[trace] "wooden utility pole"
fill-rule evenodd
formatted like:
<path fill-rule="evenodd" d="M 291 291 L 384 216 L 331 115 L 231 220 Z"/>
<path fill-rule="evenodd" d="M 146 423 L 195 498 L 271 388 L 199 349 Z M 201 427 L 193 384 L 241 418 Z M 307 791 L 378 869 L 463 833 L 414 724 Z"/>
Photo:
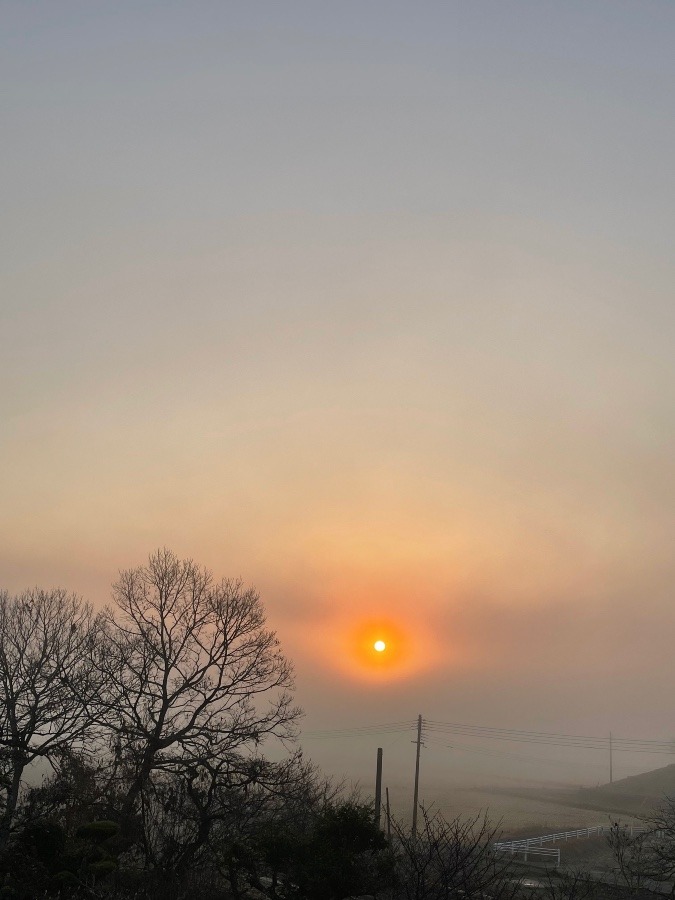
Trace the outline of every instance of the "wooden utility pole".
<path fill-rule="evenodd" d="M 375 823 L 378 830 L 380 826 L 381 810 L 382 780 L 382 762 L 383 752 L 382 748 L 377 748 L 377 754 L 376 777 L 375 806 Z"/>
<path fill-rule="evenodd" d="M 609 783 L 612 784 L 613 782 L 613 744 L 612 733 L 610 730 L 609 739 Z"/>
<path fill-rule="evenodd" d="M 415 780 L 414 783 L 414 803 L 412 823 L 412 838 L 416 839 L 417 829 L 418 801 L 419 793 L 419 776 L 420 756 L 422 729 L 422 717 L 420 713 L 418 717 L 417 729 L 416 752 Z"/>

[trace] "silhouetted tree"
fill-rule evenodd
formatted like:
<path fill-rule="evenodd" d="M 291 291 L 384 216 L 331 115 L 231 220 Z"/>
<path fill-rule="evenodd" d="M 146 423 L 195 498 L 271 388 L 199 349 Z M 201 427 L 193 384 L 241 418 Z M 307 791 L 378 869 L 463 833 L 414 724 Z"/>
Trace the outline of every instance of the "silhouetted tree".
<path fill-rule="evenodd" d="M 100 695 L 102 677 L 95 658 L 100 647 L 100 619 L 94 615 L 89 605 L 60 589 L 46 591 L 35 588 L 14 597 L 0 593 L 0 787 L 3 807 L 0 822 L 0 851 L 7 845 L 26 767 L 39 758 L 52 762 L 63 750 L 85 745 L 95 726 L 95 701 Z"/>
<path fill-rule="evenodd" d="M 106 759 L 63 748 L 51 761 L 53 771 L 38 784 L 29 787 L 24 791 L 22 802 L 17 812 L 17 825 L 22 828 L 36 820 L 58 821 L 69 835 L 74 834 L 77 828 L 92 821 L 110 816 L 115 804 L 115 798 L 110 796 L 108 781 L 109 771 Z"/>
<path fill-rule="evenodd" d="M 510 858 L 494 852 L 493 845 L 499 838 L 498 828 L 492 825 L 485 814 L 463 819 L 459 817 L 449 821 L 439 814 L 422 807 L 422 823 L 416 836 L 412 836 L 408 828 L 400 823 L 392 822 L 395 840 L 396 874 L 399 894 L 407 900 L 455 900 L 459 895 L 467 900 L 489 896 L 495 900 L 509 900 L 518 893 L 517 879 L 513 874 L 513 863 Z"/>
<path fill-rule="evenodd" d="M 607 839 L 616 863 L 616 871 L 619 883 L 633 892 L 639 891 L 647 878 L 655 877 L 654 859 L 651 850 L 650 833 L 644 829 L 636 832 L 629 826 L 616 822 L 612 825 Z"/>
<path fill-rule="evenodd" d="M 671 896 L 675 896 L 675 798 L 665 797 L 653 812 L 643 818 L 644 824 L 648 830 L 647 844 L 650 858 L 649 871 L 651 877 L 661 881 L 668 881 L 672 882 Z"/>
<path fill-rule="evenodd" d="M 306 763 L 299 752 L 284 761 L 272 762 L 262 757 L 231 754 L 226 758 L 176 773 L 157 773 L 143 793 L 143 824 L 149 865 L 164 871 L 184 872 L 193 867 L 215 866 L 233 882 L 260 885 L 259 876 L 271 874 L 262 850 L 263 837 L 271 832 L 289 835 L 297 830 L 298 821 L 304 826 L 338 793 L 338 788 L 325 779 L 311 763 Z"/>
<path fill-rule="evenodd" d="M 258 746 L 268 734 L 291 739 L 300 710 L 291 703 L 292 669 L 280 651 L 276 635 L 266 628 L 264 611 L 258 593 L 236 581 L 215 581 L 211 573 L 189 560 L 182 561 L 166 549 L 152 554 L 145 566 L 122 572 L 113 589 L 115 608 L 106 612 L 105 694 L 109 725 L 113 732 L 117 771 L 127 781 L 120 814 L 126 831 L 140 815 L 153 779 L 160 775 L 180 777 L 186 786 L 233 755 Z"/>
<path fill-rule="evenodd" d="M 619 822 L 614 822 L 608 837 L 608 842 L 614 856 L 619 882 L 632 890 L 637 890 L 650 880 L 671 884 L 670 895 L 675 897 L 675 798 L 665 797 L 652 812 L 640 817 L 641 827 L 637 830 Z"/>
<path fill-rule="evenodd" d="M 391 884 L 392 862 L 384 836 L 375 823 L 372 805 L 355 799 L 334 797 L 325 802 L 304 805 L 301 819 L 295 819 L 292 810 L 279 810 L 280 814 L 259 822 L 252 846 L 236 846 L 235 861 L 242 859 L 244 867 L 262 863 L 267 880 L 264 888 L 273 896 L 292 896 L 306 900 L 339 900 L 346 897 L 379 892 Z M 262 879 L 252 880 L 254 886 L 263 886 Z"/>

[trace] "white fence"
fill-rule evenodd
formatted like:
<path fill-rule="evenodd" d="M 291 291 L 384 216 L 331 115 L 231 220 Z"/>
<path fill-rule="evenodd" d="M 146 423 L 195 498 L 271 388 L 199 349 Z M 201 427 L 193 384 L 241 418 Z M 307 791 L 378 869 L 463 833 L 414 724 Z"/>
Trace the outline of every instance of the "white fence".
<path fill-rule="evenodd" d="M 579 838 L 600 835 L 609 831 L 609 827 L 604 825 L 599 825 L 576 830 L 556 833 L 525 839 L 520 839 L 508 841 L 501 841 L 494 844 L 495 850 L 520 850 L 539 847 L 547 843 L 557 843 Z"/>
<path fill-rule="evenodd" d="M 585 838 L 607 834 L 611 831 L 611 825 L 597 825 L 590 827 L 563 832 L 549 834 L 531 838 L 496 842 L 493 846 L 495 852 L 523 855 L 524 861 L 528 861 L 528 856 L 553 861 L 556 868 L 560 865 L 560 848 L 543 848 L 542 844 L 552 844 L 581 838 Z M 624 827 L 631 835 L 644 832 L 648 829 L 644 826 L 628 825 Z"/>

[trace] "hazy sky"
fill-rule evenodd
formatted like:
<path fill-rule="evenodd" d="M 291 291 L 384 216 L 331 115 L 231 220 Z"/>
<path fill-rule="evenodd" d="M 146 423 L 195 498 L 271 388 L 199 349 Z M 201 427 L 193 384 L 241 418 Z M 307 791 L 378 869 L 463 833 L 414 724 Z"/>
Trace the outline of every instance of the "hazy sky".
<path fill-rule="evenodd" d="M 297 692 L 309 729 L 415 719 L 418 712 L 438 720 L 547 731 L 675 738 L 673 707 L 674 460 L 675 4 L 670 0 L 503 0 L 276 2 L 0 2 L 0 8 L 2 108 L 0 491 L 0 580 L 6 588 L 63 585 L 103 605 L 118 569 L 139 564 L 159 545 L 257 586 L 297 673 Z M 485 758 L 480 769 L 602 780 L 602 758 L 577 764 L 560 750 L 558 766 Z M 364 658 L 360 644 L 378 630 L 391 637 L 389 664 Z M 335 765 L 356 765 L 378 742 L 342 744 Z M 437 769 L 459 773 L 472 755 L 443 753 Z M 671 760 L 634 757 L 618 775 Z"/>

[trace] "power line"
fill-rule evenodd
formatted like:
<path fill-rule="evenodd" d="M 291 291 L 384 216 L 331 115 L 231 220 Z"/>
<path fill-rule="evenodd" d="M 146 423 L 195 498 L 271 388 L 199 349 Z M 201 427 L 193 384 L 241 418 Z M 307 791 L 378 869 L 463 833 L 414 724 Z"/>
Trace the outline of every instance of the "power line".
<path fill-rule="evenodd" d="M 459 737 L 466 736 L 483 739 L 581 749 L 600 750 L 606 751 L 608 743 L 605 737 L 501 728 L 463 723 L 444 722 L 431 719 L 423 719 L 424 729 L 430 736 L 434 734 Z M 415 730 L 418 724 L 412 720 L 377 724 L 305 731 L 302 737 L 313 740 L 363 737 L 402 733 Z M 662 755 L 675 755 L 675 742 L 662 740 L 644 739 L 618 738 L 612 735 L 612 748 L 616 751 Z"/>
<path fill-rule="evenodd" d="M 559 733 L 539 732 L 471 725 L 460 723 L 446 723 L 433 720 L 425 720 L 425 727 L 432 733 L 462 735 L 495 740 L 583 749 L 606 750 L 608 745 L 607 738 L 603 738 L 584 735 L 574 735 Z M 622 739 L 613 737 L 613 748 L 626 752 L 661 754 L 672 755 L 675 751 L 675 743 L 668 741 L 661 741 L 642 739 Z"/>
<path fill-rule="evenodd" d="M 586 741 L 601 741 L 606 742 L 607 738 L 594 736 L 532 731 L 476 725 L 462 723 L 442 722 L 435 720 L 425 719 L 426 726 L 438 729 L 470 728 L 475 730 L 504 733 L 513 733 L 521 735 L 529 735 L 534 737 L 551 738 L 562 738 Z M 615 740 L 626 743 L 656 744 L 667 745 L 675 748 L 675 741 L 619 738 L 615 738 Z"/>
<path fill-rule="evenodd" d="M 560 765 L 560 759 L 549 759 L 542 757 L 534 757 L 511 753 L 490 748 L 471 746 L 473 745 L 451 744 L 447 743 L 436 738 L 427 736 L 425 740 L 425 745 L 431 745 L 431 749 L 446 749 L 456 751 L 471 753 L 478 753 L 498 758 L 505 758 L 534 763 L 558 766 Z M 584 764 L 598 768 L 604 768 L 604 765 L 599 763 L 588 763 Z"/>

